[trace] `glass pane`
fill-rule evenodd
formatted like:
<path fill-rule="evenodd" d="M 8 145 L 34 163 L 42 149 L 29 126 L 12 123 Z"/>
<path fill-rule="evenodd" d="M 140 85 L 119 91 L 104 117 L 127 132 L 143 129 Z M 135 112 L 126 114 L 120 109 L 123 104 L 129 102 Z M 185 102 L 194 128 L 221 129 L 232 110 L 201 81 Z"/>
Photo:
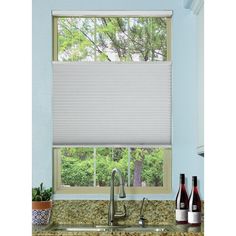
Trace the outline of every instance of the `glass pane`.
<path fill-rule="evenodd" d="M 129 18 L 129 51 L 131 55 L 133 61 L 162 61 L 167 60 L 167 27 L 165 18 L 146 18 L 143 17 L 139 18 Z"/>
<path fill-rule="evenodd" d="M 58 21 L 58 61 L 94 61 L 95 53 L 95 47 L 94 49 L 95 41 L 95 26 L 94 22 L 95 22 L 94 18 L 59 18 Z"/>
<path fill-rule="evenodd" d="M 110 186 L 111 177 L 111 173 L 113 168 L 119 168 L 122 173 L 125 183 L 126 187 L 127 186 L 128 178 L 128 149 L 126 148 L 97 148 L 96 153 L 96 186 L 100 187 L 103 186 Z M 119 181 L 118 182 L 117 174 L 115 180 L 115 185 L 118 185 Z"/>
<path fill-rule="evenodd" d="M 61 18 L 58 18 L 58 60 L 61 61 L 163 61 L 167 60 L 167 27 L 166 18 L 140 17 L 132 18 L 114 17 L 92 18 L 65 17 Z"/>
<path fill-rule="evenodd" d="M 96 187 L 110 186 L 112 168 L 117 168 L 121 170 L 125 182 L 125 186 L 128 186 L 128 148 L 96 148 L 96 158 L 94 158 L 94 148 L 61 148 L 61 178 L 62 186 L 66 187 L 79 186 L 98 186 Z M 153 186 L 163 186 L 163 165 L 164 149 L 160 148 L 130 148 L 130 186 L 138 187 Z M 119 184 L 118 176 L 116 174 L 115 181 L 115 185 Z M 93 168 L 96 167 L 96 170 Z M 95 181 L 96 178 L 96 185 Z"/>
<path fill-rule="evenodd" d="M 131 186 L 137 187 L 142 186 L 142 187 L 149 186 L 163 186 L 163 158 L 164 150 L 160 148 L 131 148 L 131 159 L 130 163 L 131 181 Z"/>
<path fill-rule="evenodd" d="M 93 148 L 73 148 L 69 147 L 71 148 L 61 148 L 61 181 L 63 186 L 93 186 L 94 178 L 94 165 Z"/>
<path fill-rule="evenodd" d="M 96 51 L 97 55 L 96 60 L 99 61 L 126 61 L 130 60 L 130 58 L 128 54 L 128 19 L 126 18 L 118 18 L 112 17 L 114 18 L 97 18 L 96 20 L 97 22 L 96 26 L 97 38 L 97 46 Z"/>

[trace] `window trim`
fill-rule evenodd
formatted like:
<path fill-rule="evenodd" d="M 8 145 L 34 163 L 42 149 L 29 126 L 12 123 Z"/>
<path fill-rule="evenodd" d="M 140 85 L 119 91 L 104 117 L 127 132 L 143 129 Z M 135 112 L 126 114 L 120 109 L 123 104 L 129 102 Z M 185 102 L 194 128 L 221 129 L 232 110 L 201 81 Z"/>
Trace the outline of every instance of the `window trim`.
<path fill-rule="evenodd" d="M 58 61 L 58 17 L 54 17 L 53 15 L 52 20 L 53 23 L 52 28 L 52 33 L 53 31 L 52 40 L 52 57 L 53 61 Z"/>
<path fill-rule="evenodd" d="M 61 186 L 61 158 L 60 154 L 59 147 L 54 147 L 53 150 L 53 184 L 54 194 L 109 194 L 110 190 L 110 187 L 83 187 L 85 186 L 79 187 L 65 187 Z M 167 194 L 171 193 L 171 183 L 172 175 L 171 177 L 172 169 L 171 165 L 172 163 L 172 149 L 168 148 L 164 150 L 163 179 L 163 186 L 161 187 L 125 187 L 126 193 L 129 194 Z M 119 187 L 115 187 L 117 192 Z"/>
<path fill-rule="evenodd" d="M 126 17 L 166 17 L 167 27 L 167 61 L 171 61 L 172 51 L 172 19 L 173 11 L 52 11 L 52 61 L 58 61 L 58 27 L 57 29 L 58 22 L 58 18 L 63 17 Z"/>
<path fill-rule="evenodd" d="M 172 19 L 173 18 L 169 17 L 166 19 L 167 27 L 167 61 L 171 61 L 172 59 Z"/>
<path fill-rule="evenodd" d="M 57 26 L 59 17 L 166 17 L 167 25 L 167 61 L 171 61 L 172 53 L 172 19 L 173 11 L 169 10 L 165 11 L 52 11 L 52 61 L 58 61 L 58 30 Z M 59 149 L 62 146 L 54 146 L 52 154 L 53 156 L 53 184 L 54 194 L 109 194 L 110 190 L 110 187 L 61 187 L 61 159 Z M 172 153 L 171 146 L 165 146 L 161 146 L 167 148 L 164 153 L 163 178 L 163 187 L 126 187 L 126 194 L 170 194 L 172 190 Z M 162 147 L 160 146 L 156 146 L 150 145 L 150 147 Z M 115 187 L 117 192 L 118 188 L 119 187 Z M 124 147 L 128 147 L 128 145 L 124 145 Z M 113 147 L 117 147 L 114 144 Z M 136 145 L 139 147 L 141 145 Z"/>

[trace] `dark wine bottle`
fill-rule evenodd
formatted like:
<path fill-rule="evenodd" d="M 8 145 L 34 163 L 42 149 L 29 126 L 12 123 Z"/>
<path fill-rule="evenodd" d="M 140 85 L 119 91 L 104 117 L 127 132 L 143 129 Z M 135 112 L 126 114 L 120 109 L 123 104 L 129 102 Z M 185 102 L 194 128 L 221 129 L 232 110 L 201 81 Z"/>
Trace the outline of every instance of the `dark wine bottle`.
<path fill-rule="evenodd" d="M 189 204 L 188 219 L 188 223 L 192 225 L 193 226 L 200 226 L 201 224 L 201 202 L 200 197 L 198 192 L 197 183 L 197 176 L 193 176 L 192 179 L 192 190 L 189 199 Z"/>
<path fill-rule="evenodd" d="M 176 198 L 176 223 L 179 224 L 187 224 L 188 222 L 188 197 L 185 186 L 185 176 L 184 174 L 180 174 L 180 184 L 178 192 Z"/>

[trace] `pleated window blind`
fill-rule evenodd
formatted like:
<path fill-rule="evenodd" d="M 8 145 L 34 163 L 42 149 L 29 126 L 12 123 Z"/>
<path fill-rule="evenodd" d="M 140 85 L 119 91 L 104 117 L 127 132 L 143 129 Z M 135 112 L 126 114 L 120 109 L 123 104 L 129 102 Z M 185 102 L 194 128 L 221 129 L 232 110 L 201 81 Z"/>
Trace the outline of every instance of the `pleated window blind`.
<path fill-rule="evenodd" d="M 171 62 L 149 62 L 113 63 L 109 62 L 105 63 L 93 62 L 53 62 L 53 144 L 56 145 L 171 145 Z"/>

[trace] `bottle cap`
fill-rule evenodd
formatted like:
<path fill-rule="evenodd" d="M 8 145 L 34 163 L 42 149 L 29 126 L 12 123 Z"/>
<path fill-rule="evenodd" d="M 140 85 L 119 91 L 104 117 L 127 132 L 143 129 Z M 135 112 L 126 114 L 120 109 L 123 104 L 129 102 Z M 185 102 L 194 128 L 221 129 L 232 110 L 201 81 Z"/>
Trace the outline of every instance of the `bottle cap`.
<path fill-rule="evenodd" d="M 197 176 L 192 176 L 192 180 L 193 186 L 197 186 Z"/>
<path fill-rule="evenodd" d="M 180 182 L 181 184 L 185 184 L 185 174 L 180 174 Z"/>

